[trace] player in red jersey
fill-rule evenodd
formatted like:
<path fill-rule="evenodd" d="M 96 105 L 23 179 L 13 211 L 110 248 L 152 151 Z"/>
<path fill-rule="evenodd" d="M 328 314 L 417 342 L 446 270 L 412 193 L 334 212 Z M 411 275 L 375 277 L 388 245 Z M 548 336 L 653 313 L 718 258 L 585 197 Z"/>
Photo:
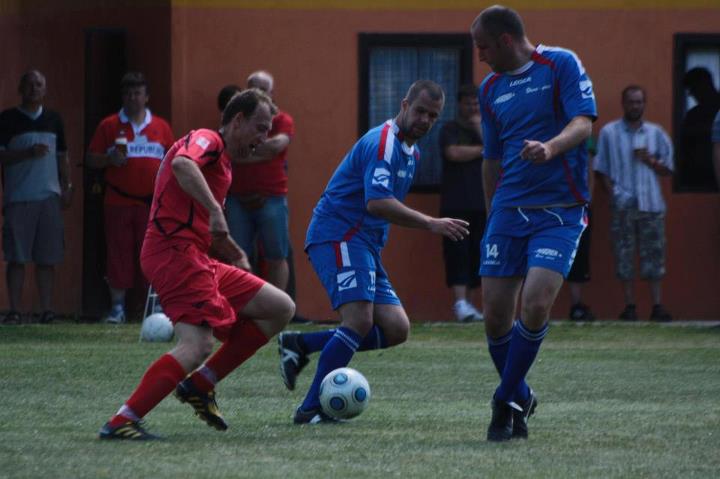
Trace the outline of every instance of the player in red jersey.
<path fill-rule="evenodd" d="M 150 218 L 141 256 L 142 269 L 158 294 L 164 311 L 173 321 L 178 342 L 170 352 L 163 355 L 150 366 L 134 393 L 99 432 L 100 439 L 123 439 L 142 440 L 158 438 L 143 429 L 139 420 L 174 390 L 179 401 L 189 403 L 202 420 L 219 430 L 226 430 L 227 426 L 217 407 L 214 390 L 216 384 L 251 356 L 286 325 L 294 313 L 294 303 L 283 291 L 249 273 L 247 257 L 230 236 L 221 205 L 231 182 L 231 166 L 248 158 L 255 147 L 265 141 L 276 109 L 269 97 L 259 90 L 251 89 L 234 96 L 223 112 L 222 127 L 218 132 L 204 129 L 191 132 L 174 144 L 163 160 L 156 183 Z M 224 343 L 212 356 L 213 335 Z"/>

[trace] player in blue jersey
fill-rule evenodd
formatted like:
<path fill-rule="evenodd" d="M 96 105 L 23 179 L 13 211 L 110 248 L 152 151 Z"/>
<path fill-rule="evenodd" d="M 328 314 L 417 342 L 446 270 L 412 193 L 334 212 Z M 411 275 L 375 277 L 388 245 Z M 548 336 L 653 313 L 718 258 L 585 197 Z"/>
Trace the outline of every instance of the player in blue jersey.
<path fill-rule="evenodd" d="M 440 86 L 431 81 L 419 80 L 411 86 L 401 104 L 401 109 L 396 117 L 370 130 L 352 148 L 335 171 L 314 211 L 308 230 L 305 247 L 312 264 L 341 319 L 341 325 L 335 329 L 305 334 L 286 332 L 278 338 L 283 380 L 289 389 L 294 389 L 297 375 L 306 364 L 310 353 L 321 351 L 315 376 L 305 399 L 295 413 L 294 422 L 298 424 L 322 422 L 332 420 L 321 411 L 318 395 L 319 386 L 325 375 L 334 369 L 347 366 L 355 352 L 389 347 L 405 342 L 409 329 L 409 320 L 381 262 L 380 252 L 386 241 L 390 223 L 413 228 L 426 229 L 458 241 L 467 235 L 467 221 L 449 218 L 434 218 L 407 207 L 402 203 L 410 187 L 420 156 L 416 142 L 427 133 L 439 117 L 444 105 L 444 93 Z"/>
<path fill-rule="evenodd" d="M 580 236 L 587 224 L 586 205 L 589 200 L 587 181 L 588 160 L 585 144 L 597 115 L 592 84 L 577 56 L 569 50 L 532 44 L 526 37 L 521 17 L 511 9 L 497 5 L 484 9 L 473 23 L 470 31 L 481 61 L 486 63 L 494 70 L 479 86 L 485 153 L 483 178 L 489 220 L 481 246 L 481 268 L 485 323 L 490 355 L 502 379 L 492 399 L 492 417 L 487 433 L 489 442 L 528 437 L 527 421 L 538 403 L 525 378 L 547 333 L 549 313 L 564 278 L 570 270 Z M 522 287 L 520 318 L 514 322 L 517 301 Z"/>

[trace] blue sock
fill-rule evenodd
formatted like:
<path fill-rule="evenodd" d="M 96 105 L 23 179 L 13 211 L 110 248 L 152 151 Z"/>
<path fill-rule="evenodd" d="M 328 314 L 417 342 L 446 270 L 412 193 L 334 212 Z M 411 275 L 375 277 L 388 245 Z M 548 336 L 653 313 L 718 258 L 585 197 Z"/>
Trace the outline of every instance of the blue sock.
<path fill-rule="evenodd" d="M 509 351 L 512 334 L 518 322 L 515 322 L 512 329 L 506 335 L 499 338 L 493 338 L 487 336 L 488 349 L 496 369 L 502 379 L 502 373 L 505 367 L 508 351 Z M 517 401 L 525 401 L 529 395 L 529 387 L 523 377 L 523 379 L 516 389 L 512 400 Z"/>
<path fill-rule="evenodd" d="M 323 349 L 320 355 L 315 376 L 308 392 L 301 406 L 301 410 L 309 411 L 320 407 L 319 398 L 319 388 L 322 381 L 327 374 L 335 369 L 347 366 L 358 347 L 362 337 L 349 328 L 345 327 L 339 327 Z"/>
<path fill-rule="evenodd" d="M 519 319 L 513 328 L 505 366 L 503 370 L 501 382 L 495 393 L 495 399 L 502 401 L 523 400 L 527 399 L 527 395 L 517 391 L 521 397 L 515 397 L 515 392 L 524 380 L 539 350 L 541 344 L 549 329 L 548 323 L 538 331 L 529 331 Z"/>
<path fill-rule="evenodd" d="M 329 340 L 334 336 L 336 329 L 331 329 L 322 331 L 307 333 L 303 333 L 299 338 L 301 346 L 306 354 L 322 351 Z M 368 334 L 360 344 L 358 351 L 365 351 L 377 349 L 383 349 L 387 347 L 386 339 L 382 330 L 375 324 Z"/>

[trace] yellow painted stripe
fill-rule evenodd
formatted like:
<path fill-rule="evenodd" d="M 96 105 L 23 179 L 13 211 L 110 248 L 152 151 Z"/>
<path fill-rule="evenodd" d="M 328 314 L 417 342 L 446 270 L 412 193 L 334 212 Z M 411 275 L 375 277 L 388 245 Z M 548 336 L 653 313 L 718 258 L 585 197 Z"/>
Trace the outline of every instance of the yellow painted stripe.
<path fill-rule="evenodd" d="M 490 3 L 478 2 L 478 0 L 172 0 L 173 6 L 184 7 L 215 7 L 251 9 L 359 10 L 468 10 L 479 11 Z M 510 0 L 501 3 L 510 7 L 521 10 L 567 9 L 578 10 L 653 9 L 677 9 L 720 8 L 720 0 L 588 0 L 584 1 L 572 0 L 547 0 L 543 1 L 523 0 Z"/>

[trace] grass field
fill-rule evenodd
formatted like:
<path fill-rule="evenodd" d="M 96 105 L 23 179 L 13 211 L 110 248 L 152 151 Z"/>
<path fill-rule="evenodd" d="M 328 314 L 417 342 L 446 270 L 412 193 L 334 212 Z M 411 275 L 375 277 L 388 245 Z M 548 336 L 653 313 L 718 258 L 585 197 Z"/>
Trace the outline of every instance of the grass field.
<path fill-rule="evenodd" d="M 95 437 L 99 428 L 130 393 L 147 365 L 168 346 L 137 343 L 138 325 L 109 326 L 76 324 L 0 326 L 0 478 L 207 478 L 266 477 L 351 478 L 382 477 L 435 478 L 478 477 L 600 477 L 720 477 L 720 328 L 605 322 L 585 325 L 558 323 L 553 326 L 529 378 L 541 401 L 527 441 L 491 445 L 483 439 L 490 414 L 489 399 L 497 381 L 485 345 L 482 325 L 415 324 L 408 344 L 390 350 L 358 354 L 351 365 L 365 373 L 374 393 L 369 408 L 360 418 L 342 425 L 293 426 L 290 418 L 310 380 L 315 361 L 299 380 L 298 390 L 289 393 L 280 382 L 274 341 L 218 387 L 218 401 L 231 428 L 224 434 L 209 428 L 192 415 L 190 408 L 169 397 L 148 416 L 148 429 L 168 439 L 154 443 L 100 442 Z"/>

